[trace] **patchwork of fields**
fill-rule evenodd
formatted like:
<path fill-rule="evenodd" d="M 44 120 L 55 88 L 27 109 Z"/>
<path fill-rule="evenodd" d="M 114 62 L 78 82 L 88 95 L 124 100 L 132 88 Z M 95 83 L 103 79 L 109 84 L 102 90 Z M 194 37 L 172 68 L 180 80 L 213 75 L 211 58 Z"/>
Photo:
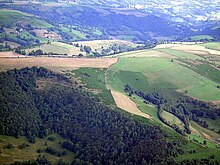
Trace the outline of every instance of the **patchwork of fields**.
<path fill-rule="evenodd" d="M 146 102 L 140 97 L 136 95 L 129 96 L 124 92 L 125 85 L 129 84 L 135 89 L 140 90 L 146 93 L 158 92 L 169 99 L 174 99 L 178 95 L 206 102 L 214 102 L 218 104 L 220 97 L 220 91 L 218 87 L 220 82 L 219 58 L 220 53 L 218 50 L 220 43 L 207 43 L 205 44 L 194 45 L 168 44 L 159 45 L 155 48 L 150 50 L 142 50 L 123 53 L 114 55 L 110 58 L 78 58 L 32 57 L 20 56 L 25 58 L 15 58 L 19 55 L 12 52 L 4 52 L 0 53 L 0 65 L 1 71 L 9 69 L 36 66 L 42 66 L 55 71 L 65 72 L 67 76 L 73 77 L 77 77 L 79 84 L 100 96 L 107 105 L 116 106 L 121 109 L 136 116 L 142 117 L 155 124 L 158 124 L 170 128 L 166 124 L 162 122 L 158 116 L 158 107 L 150 103 Z M 192 155 L 199 158 L 201 155 L 211 156 L 204 153 L 208 150 L 213 151 L 215 155 L 219 155 L 219 151 L 216 148 L 216 144 L 219 144 L 219 119 L 214 120 L 203 118 L 209 124 L 209 128 L 203 128 L 194 121 L 190 121 L 191 134 L 187 135 L 188 139 L 193 147 L 193 149 L 197 149 L 201 152 L 192 154 L 186 154 L 175 159 L 179 161 L 186 159 L 193 159 Z M 52 52 L 68 54 L 76 54 L 80 53 L 80 49 L 68 44 L 57 42 L 50 44 L 45 44 L 38 47 L 47 52 Z M 180 118 L 169 112 L 163 111 L 161 115 L 170 125 L 177 126 L 183 131 L 185 128 L 185 124 Z M 108 46 L 114 43 L 107 41 L 87 41 L 85 42 L 78 42 L 78 44 L 86 45 L 98 50 L 106 45 Z M 187 152 L 192 152 L 186 145 L 184 149 Z M 207 141 L 204 148 L 204 141 Z"/>

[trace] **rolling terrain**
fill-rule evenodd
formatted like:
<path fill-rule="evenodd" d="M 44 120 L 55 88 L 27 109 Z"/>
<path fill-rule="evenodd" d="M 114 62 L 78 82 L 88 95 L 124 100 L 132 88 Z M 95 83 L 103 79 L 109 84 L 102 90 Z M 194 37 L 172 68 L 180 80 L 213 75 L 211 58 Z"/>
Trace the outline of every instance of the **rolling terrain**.
<path fill-rule="evenodd" d="M 220 164 L 220 69 L 219 2 L 215 1 L 205 2 L 192 1 L 190 5 L 185 1 L 141 1 L 125 0 L 103 1 L 99 0 L 85 1 L 74 0 L 66 1 L 44 1 L 0 0 L 0 164 L 44 164 L 50 165 L 125 164 L 143 165 L 150 164 L 208 164 Z"/>
<path fill-rule="evenodd" d="M 199 46 L 193 44 L 189 45 L 189 50 L 186 50 L 187 45 L 182 45 L 174 44 L 172 47 L 165 45 L 159 45 L 153 49 L 149 50 L 145 50 L 133 51 L 102 58 L 96 58 L 92 59 L 88 58 L 36 57 L 24 57 L 17 58 L 17 56 L 11 57 L 4 56 L 2 52 L 1 61 L 1 70 L 6 70 L 15 68 L 30 67 L 36 65 L 46 67 L 64 74 L 68 77 L 72 77 L 76 83 L 80 85 L 84 89 L 96 94 L 107 105 L 116 108 L 117 106 L 123 110 L 126 115 L 133 114 L 134 119 L 145 122 L 151 125 L 159 125 L 167 131 L 171 130 L 174 137 L 175 133 L 174 130 L 187 137 L 189 145 L 194 146 L 195 151 L 200 145 L 200 150 L 194 153 L 193 149 L 189 150 L 186 146 L 182 146 L 185 154 L 179 156 L 174 160 L 179 161 L 190 160 L 195 156 L 209 159 L 212 155 L 205 152 L 208 150 L 212 150 L 216 159 L 220 153 L 216 147 L 219 143 L 218 121 L 219 119 L 218 113 L 219 109 L 218 102 L 220 99 L 220 93 L 218 87 L 219 83 L 218 54 L 208 54 L 211 56 L 216 56 L 215 61 L 207 59 L 207 54 L 187 53 L 187 51 L 191 51 L 194 45 L 197 52 L 206 49 L 203 44 Z M 201 115 L 196 112 L 193 107 L 196 105 L 196 109 L 204 109 L 203 104 L 216 114 L 215 119 L 208 114 Z M 195 116 L 195 118 L 184 119 L 181 117 L 188 114 Z M 180 109 L 188 108 L 187 114 Z M 159 104 L 155 98 L 164 100 Z M 216 44 L 214 48 L 210 49 L 218 52 Z M 163 109 L 158 109 L 158 106 L 163 107 Z M 204 122 L 209 125 L 204 127 Z M 172 111 L 174 107 L 177 111 Z M 129 84 L 129 88 L 125 87 Z"/>

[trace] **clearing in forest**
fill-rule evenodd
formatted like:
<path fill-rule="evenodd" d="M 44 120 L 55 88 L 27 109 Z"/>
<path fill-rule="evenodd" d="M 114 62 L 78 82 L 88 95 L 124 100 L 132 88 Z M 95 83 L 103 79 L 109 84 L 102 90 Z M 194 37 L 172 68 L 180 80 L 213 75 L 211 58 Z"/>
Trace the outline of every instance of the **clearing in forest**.
<path fill-rule="evenodd" d="M 141 116 L 148 119 L 151 119 L 150 115 L 147 114 L 140 111 L 137 107 L 135 103 L 127 96 L 121 93 L 115 91 L 111 91 L 113 97 L 115 101 L 117 106 L 122 109 L 125 110 L 125 111 L 135 115 Z"/>

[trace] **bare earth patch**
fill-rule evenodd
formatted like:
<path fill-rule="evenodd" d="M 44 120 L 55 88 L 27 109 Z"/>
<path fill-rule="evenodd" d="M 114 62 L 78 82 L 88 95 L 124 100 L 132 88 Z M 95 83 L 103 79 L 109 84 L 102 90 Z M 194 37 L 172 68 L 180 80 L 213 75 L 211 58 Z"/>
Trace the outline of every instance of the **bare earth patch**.
<path fill-rule="evenodd" d="M 148 119 L 152 119 L 151 118 L 148 114 L 142 112 L 138 109 L 136 104 L 127 96 L 118 92 L 112 91 L 111 92 L 111 93 L 115 101 L 117 106 L 122 109 L 125 110 L 125 111 L 135 115 L 141 116 Z"/>
<path fill-rule="evenodd" d="M 35 66 L 48 68 L 54 71 L 71 70 L 81 67 L 103 68 L 107 68 L 118 61 L 118 59 L 116 58 L 104 58 L 106 59 L 98 58 L 66 58 L 38 57 L 30 57 L 28 58 L 1 58 L 0 63 L 0 69 L 1 71 L 4 70 L 16 68 L 30 67 Z"/>

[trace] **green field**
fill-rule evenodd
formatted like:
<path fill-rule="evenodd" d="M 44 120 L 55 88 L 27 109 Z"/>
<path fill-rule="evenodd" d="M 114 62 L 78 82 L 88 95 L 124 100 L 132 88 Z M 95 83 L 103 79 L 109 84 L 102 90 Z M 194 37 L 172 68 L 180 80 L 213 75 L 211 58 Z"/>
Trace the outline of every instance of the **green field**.
<path fill-rule="evenodd" d="M 162 111 L 161 115 L 166 121 L 172 125 L 176 125 L 183 130 L 184 130 L 184 123 L 178 118 L 174 115 L 166 111 Z"/>
<path fill-rule="evenodd" d="M 174 56 L 180 59 L 188 59 L 197 60 L 201 60 L 204 59 L 196 55 L 189 53 L 179 50 L 172 49 L 162 48 L 160 49 L 155 49 L 155 50 L 169 54 Z"/>
<path fill-rule="evenodd" d="M 15 137 L 0 135 L 0 164 L 8 163 L 12 163 L 16 161 L 21 161 L 19 162 L 25 161 L 32 160 L 36 159 L 39 154 L 47 156 L 45 157 L 54 164 L 58 162 L 61 158 L 62 159 L 67 162 L 71 162 L 73 160 L 74 156 L 75 155 L 71 152 L 66 150 L 66 155 L 59 157 L 60 156 L 50 154 L 45 152 L 46 147 L 52 147 L 56 149 L 58 151 L 64 151 L 60 143 L 61 143 L 65 140 L 63 138 L 56 134 L 52 134 L 43 139 L 36 138 L 36 143 L 32 143 L 28 142 L 26 138 L 24 137 L 15 138 Z M 24 143 L 30 145 L 26 148 L 20 149 L 19 146 Z M 9 149 L 3 148 L 9 144 L 13 144 L 14 149 Z M 46 138 L 50 137 L 51 136 L 55 137 L 55 141 L 51 141 Z M 40 153 L 36 152 L 39 148 L 42 152 Z"/>
<path fill-rule="evenodd" d="M 135 95 L 136 96 L 134 96 L 131 98 L 136 104 L 138 108 L 139 109 L 143 112 L 150 115 L 153 119 L 155 121 L 162 124 L 162 123 L 158 117 L 157 115 L 157 111 L 156 107 L 150 104 L 148 104 L 144 103 L 143 99 L 142 99 L 139 97 Z"/>
<path fill-rule="evenodd" d="M 26 25 L 30 24 L 33 28 L 48 28 L 53 26 L 51 25 L 45 21 L 37 18 L 32 15 L 20 12 L 21 11 L 12 10 L 8 10 L 4 9 L 6 10 L 1 10 L 0 15 L 0 20 L 1 24 L 5 25 L 6 27 L 8 26 L 13 27 L 11 26 L 15 26 L 16 23 L 18 23 Z"/>
<path fill-rule="evenodd" d="M 206 118 L 203 118 L 203 120 L 207 122 L 209 126 L 209 129 L 212 129 L 217 132 L 220 132 L 220 127 L 219 129 L 220 123 L 220 119 L 216 119 L 214 120 Z"/>
<path fill-rule="evenodd" d="M 44 44 L 39 46 L 32 49 L 28 49 L 25 51 L 29 52 L 33 50 L 35 50 L 39 49 L 43 50 L 43 52 L 47 53 L 51 52 L 61 54 L 74 55 L 78 55 L 80 53 L 79 49 L 71 45 L 65 43 L 59 42 L 52 42 L 49 44 Z"/>
<path fill-rule="evenodd" d="M 191 36 L 190 39 L 193 41 L 204 40 L 205 39 L 210 40 L 215 39 L 211 36 L 209 35 L 199 35 L 195 36 Z"/>
<path fill-rule="evenodd" d="M 191 96 L 202 100 L 209 101 L 219 100 L 220 96 L 220 92 L 218 90 L 217 86 L 218 84 L 183 66 L 177 63 L 172 62 L 168 59 L 158 58 L 121 58 L 117 64 L 112 66 L 109 76 L 109 83 L 114 89 L 123 90 L 125 84 L 129 84 L 134 85 L 134 87 L 138 86 L 138 88 L 146 91 L 151 90 L 156 90 L 154 89 L 161 90 L 168 89 L 186 91 Z M 122 73 L 127 73 L 128 76 L 126 76 Z M 135 85 L 135 81 L 137 81 L 137 85 Z M 145 75 L 145 77 L 142 76 Z"/>
<path fill-rule="evenodd" d="M 182 162 L 180 161 L 186 160 L 199 159 L 204 158 L 202 159 L 208 158 L 213 155 L 215 159 L 220 160 L 220 154 L 219 149 L 215 148 L 209 148 L 193 142 L 188 142 L 188 144 L 183 146 L 184 147 L 182 147 L 185 153 L 184 154 L 179 156 L 176 158 L 174 159 L 178 162 Z M 194 151 L 195 153 L 192 152 Z"/>
<path fill-rule="evenodd" d="M 69 72 L 70 76 L 74 76 L 73 73 L 75 74 L 76 77 L 78 77 L 81 83 L 82 84 L 87 88 L 91 90 L 96 94 L 102 98 L 105 103 L 111 105 L 115 105 L 113 98 L 110 91 L 107 89 L 106 84 L 105 74 L 106 70 L 104 69 L 85 68 L 80 68 L 80 69 Z M 67 74 L 68 76 L 68 73 Z"/>
<path fill-rule="evenodd" d="M 208 64 L 204 63 L 197 64 L 193 64 L 189 62 L 185 61 L 182 61 L 185 63 L 191 66 L 189 68 L 203 76 L 217 83 L 219 83 L 220 81 L 220 70 Z"/>
<path fill-rule="evenodd" d="M 198 45 L 205 46 L 207 48 L 211 49 L 220 50 L 220 42 L 211 42 L 207 43 L 201 44 Z"/>
<path fill-rule="evenodd" d="M 66 33 L 70 36 L 73 37 L 73 40 L 82 39 L 86 39 L 86 35 L 79 31 L 65 27 L 62 27 L 61 30 Z"/>

